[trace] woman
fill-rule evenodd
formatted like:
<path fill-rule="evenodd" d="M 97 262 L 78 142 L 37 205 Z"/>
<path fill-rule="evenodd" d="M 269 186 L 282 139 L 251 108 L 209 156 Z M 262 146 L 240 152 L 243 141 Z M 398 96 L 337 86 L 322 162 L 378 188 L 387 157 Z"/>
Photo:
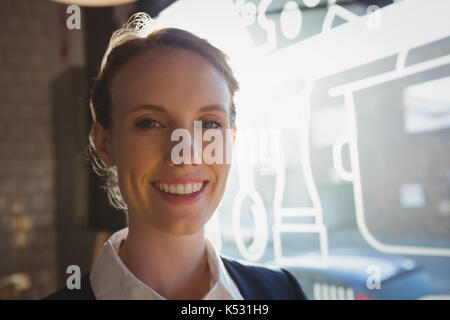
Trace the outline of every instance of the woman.
<path fill-rule="evenodd" d="M 82 277 L 81 290 L 63 289 L 47 298 L 52 299 L 305 299 L 302 289 L 291 274 L 281 269 L 272 269 L 240 263 L 217 254 L 212 244 L 204 237 L 203 228 L 221 201 L 231 164 L 201 161 L 204 154 L 193 141 L 188 141 L 188 149 L 184 148 L 181 163 L 176 158 L 175 146 L 180 143 L 171 139 L 175 130 L 195 131 L 194 122 L 201 125 L 202 130 L 214 129 L 225 134 L 235 128 L 235 108 L 232 97 L 239 86 L 228 64 L 226 55 L 206 41 L 184 30 L 170 28 L 155 30 L 143 38 L 140 34 L 150 19 L 146 14 L 134 15 L 127 26 L 113 34 L 91 94 L 91 111 L 94 118 L 90 138 L 96 172 L 104 176 L 109 199 L 113 205 L 127 213 L 128 227 L 112 235 L 105 244 L 90 273 Z"/>

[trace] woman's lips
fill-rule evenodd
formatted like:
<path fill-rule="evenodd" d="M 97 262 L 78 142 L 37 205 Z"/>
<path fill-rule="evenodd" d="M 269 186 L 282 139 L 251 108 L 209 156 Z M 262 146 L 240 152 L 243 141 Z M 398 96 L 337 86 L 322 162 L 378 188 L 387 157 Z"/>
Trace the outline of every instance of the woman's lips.
<path fill-rule="evenodd" d="M 172 203 L 179 204 L 188 204 L 193 203 L 199 200 L 203 195 L 207 186 L 209 181 L 201 179 L 163 179 L 151 183 L 154 188 L 161 197 L 167 201 Z"/>

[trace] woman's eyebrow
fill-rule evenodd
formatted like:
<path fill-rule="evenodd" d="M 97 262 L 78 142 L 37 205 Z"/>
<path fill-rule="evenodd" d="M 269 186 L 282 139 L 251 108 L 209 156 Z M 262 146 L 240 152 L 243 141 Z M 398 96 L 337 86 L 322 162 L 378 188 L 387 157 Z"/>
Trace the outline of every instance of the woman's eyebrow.
<path fill-rule="evenodd" d="M 164 107 L 155 105 L 147 104 L 143 105 L 141 105 L 134 107 L 128 111 L 128 114 L 141 110 L 153 111 L 162 113 L 167 114 L 168 112 Z M 222 112 L 226 114 L 227 112 L 226 108 L 224 106 L 220 105 L 209 105 L 203 107 L 198 111 L 199 113 L 213 111 L 218 111 Z"/>
<path fill-rule="evenodd" d="M 210 106 L 205 106 L 200 109 L 199 112 L 203 112 L 214 111 L 220 111 L 226 114 L 227 112 L 226 108 L 224 106 L 220 105 L 208 105 Z"/>
<path fill-rule="evenodd" d="M 129 109 L 128 114 L 141 110 L 145 110 L 158 112 L 163 113 L 168 113 L 166 109 L 163 107 L 155 105 L 147 104 L 145 105 L 141 105 L 134 107 L 130 110 Z"/>

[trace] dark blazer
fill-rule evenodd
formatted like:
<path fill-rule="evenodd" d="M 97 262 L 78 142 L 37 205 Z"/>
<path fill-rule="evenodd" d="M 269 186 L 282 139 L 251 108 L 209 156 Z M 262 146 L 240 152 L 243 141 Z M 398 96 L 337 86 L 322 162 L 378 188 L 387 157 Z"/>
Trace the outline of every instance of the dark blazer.
<path fill-rule="evenodd" d="M 281 268 L 268 268 L 237 261 L 232 259 L 221 257 L 227 271 L 238 287 L 244 299 L 249 300 L 305 300 L 307 299 L 300 285 L 291 273 Z M 89 272 L 81 278 L 81 290 L 64 288 L 42 299 L 46 300 L 95 300 L 96 298 L 91 287 L 89 277 Z"/>

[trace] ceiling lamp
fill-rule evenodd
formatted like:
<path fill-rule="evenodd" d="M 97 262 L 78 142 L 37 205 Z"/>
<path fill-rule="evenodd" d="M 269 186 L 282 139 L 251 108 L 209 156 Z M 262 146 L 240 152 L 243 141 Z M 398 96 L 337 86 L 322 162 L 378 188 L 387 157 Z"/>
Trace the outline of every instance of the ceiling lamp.
<path fill-rule="evenodd" d="M 93 7 L 97 7 L 112 6 L 121 5 L 129 3 L 135 2 L 138 0 L 53 0 L 53 1 L 70 5 L 75 5 Z"/>

